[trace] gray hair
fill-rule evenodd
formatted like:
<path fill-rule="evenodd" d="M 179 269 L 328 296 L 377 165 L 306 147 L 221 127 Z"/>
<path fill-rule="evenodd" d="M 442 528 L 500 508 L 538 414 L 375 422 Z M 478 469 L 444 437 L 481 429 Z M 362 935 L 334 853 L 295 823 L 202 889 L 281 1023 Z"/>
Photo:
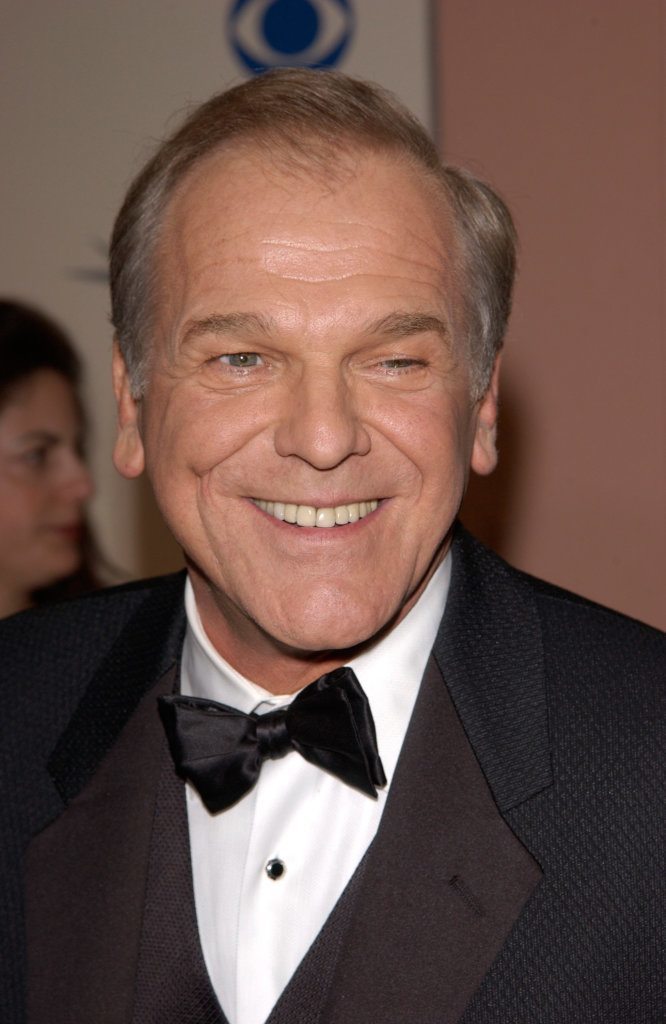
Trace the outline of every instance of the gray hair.
<path fill-rule="evenodd" d="M 136 398 L 146 386 L 150 348 L 144 341 L 150 335 L 157 287 L 157 247 L 165 209 L 177 186 L 194 166 L 233 139 L 265 148 L 273 160 L 277 148 L 307 168 L 318 162 L 324 167 L 343 147 L 393 153 L 407 160 L 437 184 L 451 210 L 460 251 L 465 328 L 474 396 L 480 397 L 488 386 L 495 358 L 502 344 L 510 309 L 516 258 L 514 228 L 507 206 L 493 190 L 467 172 L 441 163 L 433 142 L 419 121 L 392 95 L 378 86 L 340 73 L 291 68 L 271 71 L 215 96 L 195 109 L 176 132 L 166 139 L 132 183 L 115 223 L 110 250 L 112 320 Z"/>

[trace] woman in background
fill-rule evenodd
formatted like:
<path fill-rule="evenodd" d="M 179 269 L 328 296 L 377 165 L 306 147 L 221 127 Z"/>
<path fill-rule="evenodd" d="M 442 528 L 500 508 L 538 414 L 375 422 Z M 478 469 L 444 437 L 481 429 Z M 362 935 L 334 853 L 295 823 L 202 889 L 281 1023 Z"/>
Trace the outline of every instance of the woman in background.
<path fill-rule="evenodd" d="M 80 381 L 80 362 L 67 338 L 58 327 L 42 314 L 16 302 L 0 300 L 0 618 L 39 603 L 91 590 L 98 584 L 93 569 L 93 545 L 85 516 L 85 507 L 93 492 L 93 483 L 83 455 L 84 416 L 78 389 Z"/>

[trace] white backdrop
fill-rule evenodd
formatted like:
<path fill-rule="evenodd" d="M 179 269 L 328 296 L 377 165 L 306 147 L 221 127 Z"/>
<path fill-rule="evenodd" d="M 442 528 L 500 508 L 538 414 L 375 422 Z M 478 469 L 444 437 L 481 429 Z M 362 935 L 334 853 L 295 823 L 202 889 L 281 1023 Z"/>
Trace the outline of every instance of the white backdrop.
<path fill-rule="evenodd" d="M 87 0 L 4 0 L 0 32 L 0 123 L 2 130 L 2 250 L 0 254 L 0 294 L 33 302 L 60 321 L 72 335 L 85 358 L 87 375 L 86 394 L 94 429 L 91 460 L 98 487 L 92 514 L 106 553 L 131 576 L 168 569 L 179 560 L 159 524 L 142 484 L 120 480 L 110 463 L 115 417 L 109 380 L 111 333 L 108 320 L 105 253 L 111 225 L 128 183 L 158 139 L 171 129 L 184 109 L 250 74 L 237 49 L 249 56 L 279 60 L 275 44 L 292 53 L 283 62 L 323 61 L 340 49 L 339 68 L 380 82 L 396 92 L 428 125 L 433 123 L 431 14 L 428 0 L 277 0 L 193 0 L 115 0 L 111 3 Z M 295 31 L 287 32 L 290 16 L 296 17 Z"/>

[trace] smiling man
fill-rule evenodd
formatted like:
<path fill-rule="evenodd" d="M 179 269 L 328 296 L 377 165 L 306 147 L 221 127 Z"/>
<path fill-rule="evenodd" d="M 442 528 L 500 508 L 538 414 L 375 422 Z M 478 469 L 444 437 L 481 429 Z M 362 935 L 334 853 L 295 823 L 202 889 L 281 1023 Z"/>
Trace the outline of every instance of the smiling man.
<path fill-rule="evenodd" d="M 21 1019 L 22 948 L 26 947 L 29 1022 L 210 1022 L 216 1024 L 484 1022 L 658 1021 L 660 1000 L 660 926 L 649 910 L 658 849 L 655 715 L 663 647 L 656 632 L 514 571 L 466 535 L 456 520 L 470 470 L 485 475 L 495 467 L 499 356 L 509 310 L 515 257 L 513 227 L 505 205 L 487 186 L 441 162 L 423 130 L 397 102 L 375 87 L 336 74 L 288 70 L 269 74 L 209 100 L 164 144 L 134 183 L 116 222 L 111 253 L 115 389 L 120 417 L 115 464 L 128 478 L 147 472 L 163 515 L 186 555 L 187 574 L 119 589 L 5 626 L 5 662 L 25 687 L 8 723 L 7 876 L 12 884 L 5 972 L 14 1021 Z M 25 943 L 20 921 L 21 890 L 26 894 Z"/>
<path fill-rule="evenodd" d="M 196 603 L 208 638 L 243 674 L 276 693 L 292 693 L 311 680 L 311 657 L 325 670 L 345 662 L 344 652 L 405 617 L 444 556 L 470 468 L 488 473 L 495 464 L 496 387 L 494 380 L 479 399 L 473 395 L 461 290 L 457 280 L 462 248 L 444 194 L 401 154 L 360 146 L 333 157 L 332 167 L 295 166 L 287 143 L 277 144 L 268 163 L 262 149 L 245 141 L 238 152 L 228 143 L 190 169 L 168 204 L 160 237 L 151 352 L 146 387 L 137 394 L 120 348 L 116 352 L 115 378 L 121 417 L 115 463 L 123 474 L 135 476 L 146 468 L 166 519 L 186 552 Z M 333 143 L 325 138 L 311 142 L 323 162 Z"/>

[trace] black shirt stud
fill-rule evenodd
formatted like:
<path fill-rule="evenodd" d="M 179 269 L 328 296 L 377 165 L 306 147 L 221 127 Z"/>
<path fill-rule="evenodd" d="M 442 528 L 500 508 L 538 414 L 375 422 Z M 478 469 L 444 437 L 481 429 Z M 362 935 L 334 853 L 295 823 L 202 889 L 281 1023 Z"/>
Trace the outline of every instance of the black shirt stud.
<path fill-rule="evenodd" d="M 286 868 L 284 863 L 280 859 L 274 858 L 267 862 L 265 869 L 266 873 L 271 880 L 278 880 L 285 872 Z"/>

